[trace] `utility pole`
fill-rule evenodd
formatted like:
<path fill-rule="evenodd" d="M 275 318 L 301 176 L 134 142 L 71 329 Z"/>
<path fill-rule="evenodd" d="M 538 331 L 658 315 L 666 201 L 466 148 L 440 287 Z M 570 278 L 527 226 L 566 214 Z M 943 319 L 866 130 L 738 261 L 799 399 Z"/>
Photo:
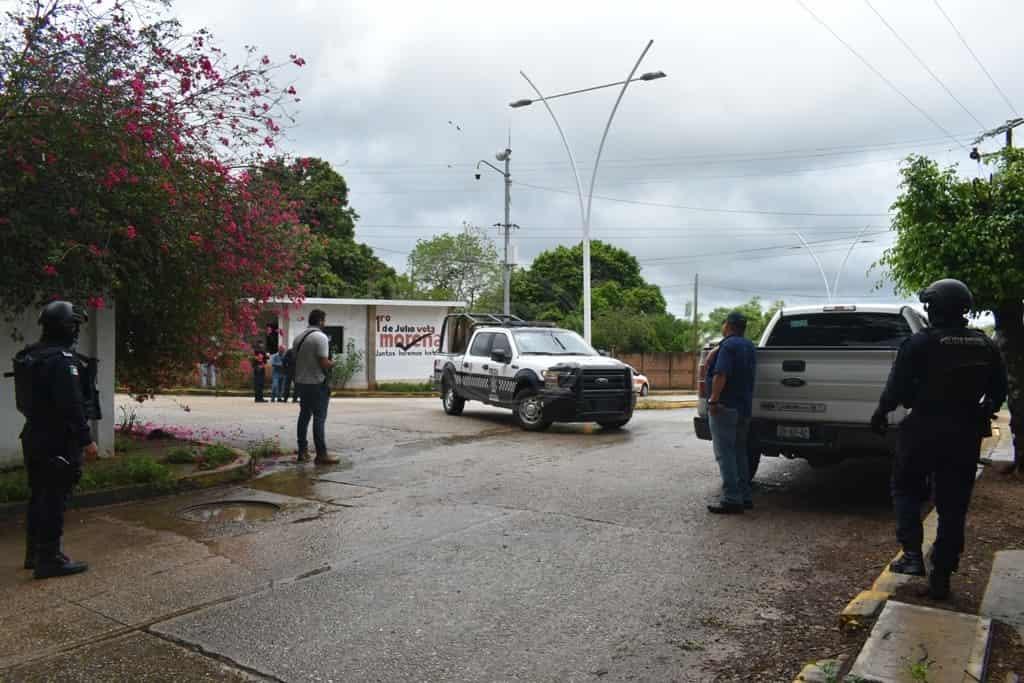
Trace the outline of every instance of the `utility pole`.
<path fill-rule="evenodd" d="M 504 171 L 485 160 L 480 160 L 477 164 L 476 180 L 480 179 L 479 166 L 484 164 L 501 174 L 504 179 L 505 196 L 504 201 L 504 223 L 497 225 L 504 229 L 503 287 L 503 315 L 510 315 L 510 278 L 512 266 L 510 262 L 510 234 L 512 229 L 519 227 L 511 223 L 510 217 L 511 187 L 510 163 L 511 151 L 510 146 L 495 155 L 496 159 L 504 162 Z"/>
<path fill-rule="evenodd" d="M 698 373 L 699 367 L 700 345 L 698 305 L 699 287 L 699 274 L 695 274 L 694 279 L 694 292 L 692 312 L 694 344 L 694 351 L 693 366 L 694 382 L 695 388 L 699 383 Z"/>
<path fill-rule="evenodd" d="M 980 162 L 987 155 L 979 152 L 977 145 L 987 138 L 1005 134 L 1004 148 L 1008 149 L 1013 147 L 1013 129 L 1024 124 L 1024 117 L 1007 120 L 1003 125 L 984 132 L 973 141 L 974 146 L 970 154 L 970 158 Z"/>

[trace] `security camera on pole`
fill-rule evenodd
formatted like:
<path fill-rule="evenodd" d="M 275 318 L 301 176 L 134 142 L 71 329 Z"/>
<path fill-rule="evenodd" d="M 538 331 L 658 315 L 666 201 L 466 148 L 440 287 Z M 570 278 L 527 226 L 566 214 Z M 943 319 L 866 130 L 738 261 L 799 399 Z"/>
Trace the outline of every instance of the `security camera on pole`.
<path fill-rule="evenodd" d="M 510 166 L 511 148 L 507 147 L 502 151 L 498 152 L 495 156 L 498 161 L 504 162 L 504 171 L 484 159 L 477 162 L 475 177 L 478 181 L 481 177 L 479 170 L 481 163 L 503 175 L 505 188 L 504 223 L 498 225 L 504 229 L 503 292 L 503 311 L 504 315 L 510 315 L 510 275 L 512 266 L 509 259 L 510 243 L 510 233 L 512 228 L 519 227 L 510 223 L 510 191 L 511 185 Z"/>

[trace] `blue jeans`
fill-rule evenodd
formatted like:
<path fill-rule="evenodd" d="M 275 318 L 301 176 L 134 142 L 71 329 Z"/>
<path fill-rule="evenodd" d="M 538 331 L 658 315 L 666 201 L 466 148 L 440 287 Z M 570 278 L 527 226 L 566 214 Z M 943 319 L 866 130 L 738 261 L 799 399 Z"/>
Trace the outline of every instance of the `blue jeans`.
<path fill-rule="evenodd" d="M 714 452 L 719 468 L 723 486 L 722 502 L 729 504 L 741 504 L 752 501 L 747 450 L 747 439 L 750 422 L 750 417 L 741 417 L 736 409 L 720 406 L 717 415 L 709 414 L 709 420 Z"/>
<path fill-rule="evenodd" d="M 300 454 L 308 453 L 308 443 L 307 436 L 310 419 L 313 418 L 313 435 L 315 450 L 317 457 L 325 456 L 327 452 L 325 437 L 325 424 L 330 398 L 330 387 L 325 383 L 311 384 L 295 383 L 295 392 L 298 396 L 300 401 L 300 411 L 297 423 L 297 447 Z"/>
<path fill-rule="evenodd" d="M 272 401 L 283 400 L 284 396 L 284 388 L 285 374 L 282 368 L 274 367 L 273 369 L 272 378 L 271 399 Z"/>

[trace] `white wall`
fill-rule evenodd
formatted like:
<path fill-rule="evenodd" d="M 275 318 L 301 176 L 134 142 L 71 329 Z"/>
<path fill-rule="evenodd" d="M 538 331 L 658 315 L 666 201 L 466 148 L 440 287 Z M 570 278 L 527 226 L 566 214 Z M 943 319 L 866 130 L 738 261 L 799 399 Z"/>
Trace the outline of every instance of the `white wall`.
<path fill-rule="evenodd" d="M 85 355 L 100 358 L 98 382 L 103 420 L 93 423 L 93 433 L 102 455 L 112 455 L 114 447 L 114 426 L 117 418 L 114 412 L 115 314 L 112 308 L 89 312 L 90 321 L 82 328 L 78 350 Z M 0 383 L 0 468 L 22 463 L 22 455 L 19 435 L 24 423 L 24 417 L 16 410 L 13 378 L 1 378 Z M 11 358 L 28 343 L 38 340 L 40 329 L 37 323 L 38 311 L 29 311 L 12 323 L 0 323 L 0 368 L 4 373 L 12 370 Z"/>
<path fill-rule="evenodd" d="M 432 380 L 433 356 L 439 345 L 439 337 L 447 308 L 406 306 L 384 306 L 377 306 L 374 330 L 376 341 L 376 378 L 378 382 L 406 381 L 411 382 L 426 382 Z M 405 351 L 398 347 L 397 343 L 407 344 L 426 333 L 432 334 Z"/>
<path fill-rule="evenodd" d="M 377 382 L 428 382 L 432 376 L 432 360 L 445 316 L 450 310 L 449 306 L 375 303 L 376 315 L 370 330 L 376 347 L 375 358 Z M 324 310 L 327 316 L 327 326 L 343 325 L 346 344 L 350 340 L 354 342 L 355 348 L 367 357 L 367 304 L 331 304 L 321 300 L 288 310 L 288 315 L 279 318 L 282 339 L 290 346 L 307 327 L 309 311 L 318 308 Z M 347 385 L 351 388 L 367 388 L 366 362 L 364 367 Z M 404 345 L 429 332 L 433 333 L 406 351 L 398 347 L 399 342 Z"/>

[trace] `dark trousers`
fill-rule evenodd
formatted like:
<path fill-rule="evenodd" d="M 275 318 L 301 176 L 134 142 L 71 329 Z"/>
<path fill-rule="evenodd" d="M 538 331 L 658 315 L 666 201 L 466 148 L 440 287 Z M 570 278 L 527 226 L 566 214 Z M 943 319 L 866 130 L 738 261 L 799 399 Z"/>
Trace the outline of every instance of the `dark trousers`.
<path fill-rule="evenodd" d="M 253 381 L 255 396 L 255 400 L 260 401 L 264 400 L 264 395 L 265 373 L 262 367 L 258 369 L 254 368 L 253 375 Z"/>
<path fill-rule="evenodd" d="M 295 391 L 300 401 L 300 410 L 297 422 L 297 446 L 300 454 L 308 453 L 308 443 L 307 436 L 310 419 L 313 419 L 313 437 L 316 455 L 320 457 L 326 455 L 325 424 L 330 398 L 330 389 L 326 383 L 313 384 L 295 383 Z"/>
<path fill-rule="evenodd" d="M 38 548 L 57 549 L 63 536 L 65 511 L 75 484 L 80 477 L 80 459 L 65 451 L 75 451 L 72 447 L 53 453 L 33 447 L 31 438 L 23 439 L 23 450 L 30 491 L 30 497 L 27 509 L 26 534 L 29 545 Z M 57 465 L 57 455 L 64 455 L 71 465 Z"/>
<path fill-rule="evenodd" d="M 288 401 L 291 394 L 292 385 L 293 379 L 293 375 L 287 372 L 285 372 L 283 380 L 283 391 L 282 396 L 284 401 Z M 297 397 L 297 390 L 296 395 Z"/>
<path fill-rule="evenodd" d="M 964 545 L 964 528 L 980 454 L 981 439 L 976 426 L 950 417 L 912 416 L 901 424 L 898 449 L 892 476 L 892 494 L 897 520 L 897 538 L 905 550 L 920 550 L 923 540 L 921 509 L 929 494 L 930 485 L 934 488 L 935 504 L 938 515 L 938 529 L 932 555 L 935 570 L 948 573 L 956 570 Z"/>

